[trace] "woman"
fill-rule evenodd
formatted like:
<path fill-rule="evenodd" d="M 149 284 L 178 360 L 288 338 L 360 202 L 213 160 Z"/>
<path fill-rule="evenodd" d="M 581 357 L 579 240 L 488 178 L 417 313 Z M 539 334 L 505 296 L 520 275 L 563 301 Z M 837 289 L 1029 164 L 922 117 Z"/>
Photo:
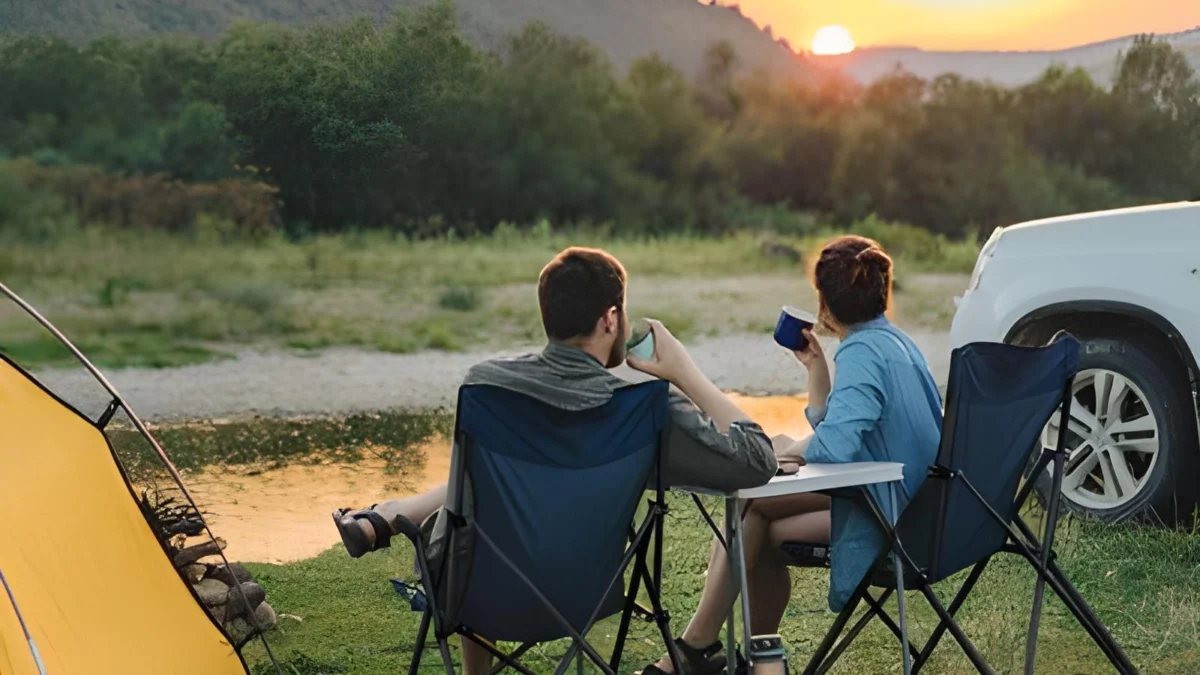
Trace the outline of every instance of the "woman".
<path fill-rule="evenodd" d="M 901 509 L 911 499 L 936 455 L 941 429 L 941 398 L 922 355 L 910 339 L 886 318 L 892 290 L 892 261 L 876 242 L 859 236 L 843 236 L 829 243 L 822 251 L 813 276 L 819 300 L 818 324 L 821 332 L 837 336 L 842 341 L 835 355 L 836 379 L 831 382 L 829 367 L 817 337 L 807 331 L 808 347 L 794 354 L 809 373 L 809 405 L 805 412 L 814 433 L 799 440 L 775 437 L 777 457 L 785 471 L 788 464 L 887 461 L 905 464 L 898 501 Z M 754 634 L 775 634 L 790 597 L 791 577 L 779 548 L 786 541 L 831 542 L 831 577 L 828 601 L 831 611 L 841 610 L 885 544 L 872 518 L 849 501 L 808 494 L 751 501 L 743 509 L 745 556 L 751 600 L 751 629 Z M 698 675 L 718 672 L 726 662 L 718 636 L 737 593 L 723 548 L 714 543 L 705 589 L 695 615 L 678 642 L 685 672 Z M 666 658 L 642 671 L 646 675 L 672 672 L 671 662 Z"/>

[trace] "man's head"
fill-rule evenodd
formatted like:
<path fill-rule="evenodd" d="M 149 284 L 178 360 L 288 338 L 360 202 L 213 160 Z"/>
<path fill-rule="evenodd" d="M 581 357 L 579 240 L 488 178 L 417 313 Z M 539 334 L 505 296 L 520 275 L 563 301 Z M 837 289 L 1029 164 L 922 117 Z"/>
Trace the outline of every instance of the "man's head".
<path fill-rule="evenodd" d="M 619 366 L 625 359 L 625 343 L 628 338 L 629 327 L 625 312 L 625 292 L 627 276 L 623 266 L 615 257 L 599 249 L 572 247 L 561 252 L 543 269 L 539 278 L 538 295 L 543 325 L 549 340 L 567 343 L 582 348 L 603 360 L 608 368 Z"/>

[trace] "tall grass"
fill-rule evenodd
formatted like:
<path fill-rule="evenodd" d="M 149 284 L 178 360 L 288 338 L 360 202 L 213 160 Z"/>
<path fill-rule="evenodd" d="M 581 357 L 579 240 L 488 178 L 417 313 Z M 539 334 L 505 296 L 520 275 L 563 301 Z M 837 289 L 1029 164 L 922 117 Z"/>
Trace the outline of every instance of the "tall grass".
<path fill-rule="evenodd" d="M 87 353 L 102 366 L 169 366 L 226 357 L 247 346 L 308 349 L 343 346 L 403 353 L 424 349 L 457 350 L 475 346 L 503 348 L 541 341 L 532 288 L 542 267 L 557 251 L 572 245 L 604 247 L 621 259 L 632 277 L 631 295 L 650 299 L 630 309 L 667 318 L 688 337 L 740 330 L 756 316 L 772 314 L 773 299 L 751 309 L 746 302 L 763 299 L 754 285 L 773 278 L 771 293 L 806 293 L 807 261 L 835 228 L 804 236 L 744 232 L 721 237 L 677 235 L 654 238 L 613 237 L 599 228 L 558 231 L 542 226 L 523 230 L 503 226 L 490 236 L 417 240 L 378 231 L 290 239 L 280 233 L 250 238 L 210 235 L 205 227 L 182 233 L 90 227 L 48 240 L 10 241 L 0 248 L 0 280 L 34 303 L 71 336 L 85 344 Z M 877 238 L 896 255 L 899 273 L 970 271 L 978 246 L 973 242 L 952 242 L 919 229 L 868 220 L 849 228 Z M 43 332 L 12 308 L 0 303 L 0 349 L 29 366 L 51 366 L 70 361 Z M 696 300 L 714 282 L 748 279 L 741 290 L 735 282 L 712 303 Z M 943 317 L 944 312 L 922 309 L 914 315 Z M 672 292 L 642 292 L 671 287 Z"/>

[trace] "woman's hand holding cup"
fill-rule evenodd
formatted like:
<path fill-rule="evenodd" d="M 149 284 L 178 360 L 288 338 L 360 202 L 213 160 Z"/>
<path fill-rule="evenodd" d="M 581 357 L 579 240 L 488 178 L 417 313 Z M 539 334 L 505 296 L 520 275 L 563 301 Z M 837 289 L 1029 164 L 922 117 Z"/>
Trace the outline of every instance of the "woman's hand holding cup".
<path fill-rule="evenodd" d="M 821 344 L 810 328 L 806 328 L 801 331 L 807 341 L 802 349 L 792 351 L 796 357 L 808 370 L 812 371 L 814 367 L 827 367 L 827 362 Z"/>

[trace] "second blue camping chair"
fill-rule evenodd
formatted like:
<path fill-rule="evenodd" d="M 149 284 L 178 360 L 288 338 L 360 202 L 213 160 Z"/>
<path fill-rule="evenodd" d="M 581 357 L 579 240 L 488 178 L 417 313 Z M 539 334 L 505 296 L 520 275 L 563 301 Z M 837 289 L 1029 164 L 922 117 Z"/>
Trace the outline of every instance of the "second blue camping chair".
<path fill-rule="evenodd" d="M 882 552 L 809 662 L 805 674 L 826 672 L 867 624 L 877 617 L 898 637 L 901 633 L 883 605 L 895 591 L 894 574 L 889 568 L 893 546 L 899 553 L 905 570 L 904 587 L 922 593 L 940 620 L 922 649 L 908 644 L 914 673 L 922 669 L 947 630 L 980 673 L 994 672 L 954 619 L 991 558 L 1002 551 L 1026 559 L 1037 576 L 1027 637 L 1025 673 L 1033 673 L 1045 585 L 1051 588 L 1120 674 L 1137 672 L 1098 616 L 1073 586 L 1055 559 L 1053 547 L 1063 471 L 1067 460 L 1066 437 L 1072 399 L 1072 384 L 1079 363 L 1079 342 L 1068 335 L 1043 348 L 1031 348 L 985 343 L 971 344 L 953 351 L 941 442 L 935 465 L 893 529 L 883 514 L 874 509 L 875 519 L 892 543 Z M 1047 526 L 1040 539 L 1019 515 L 1034 486 L 1048 471 L 1051 484 L 1046 500 Z M 969 568 L 969 573 L 947 609 L 935 595 L 931 586 Z M 1058 410 L 1058 437 L 1053 444 L 1041 444 L 1042 431 Z M 839 643 L 840 636 L 858 604 L 865 603 L 868 610 Z M 871 586 L 885 589 L 878 598 L 870 594 Z M 1041 451 L 1030 469 L 1034 452 Z"/>

